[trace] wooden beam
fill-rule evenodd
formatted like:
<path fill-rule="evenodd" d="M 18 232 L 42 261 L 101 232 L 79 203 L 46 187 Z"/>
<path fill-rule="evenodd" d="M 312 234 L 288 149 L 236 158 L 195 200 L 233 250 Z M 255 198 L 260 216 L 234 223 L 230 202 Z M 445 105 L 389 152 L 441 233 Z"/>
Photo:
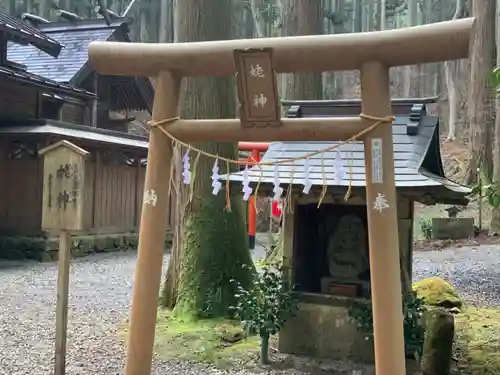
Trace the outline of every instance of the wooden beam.
<path fill-rule="evenodd" d="M 378 127 L 364 138 L 366 182 L 366 194 L 369 242 L 369 249 L 375 356 L 376 374 L 406 375 L 403 327 L 403 317 L 397 208 L 397 201 L 395 184 L 392 130 L 388 127 Z M 362 111 L 368 115 L 382 117 L 391 114 L 391 105 L 389 75 L 389 69 L 377 62 L 371 62 L 364 65 L 361 72 Z"/>
<path fill-rule="evenodd" d="M 374 123 L 357 117 L 336 117 L 334 118 L 310 118 L 282 119 L 283 126 L 277 127 L 270 126 L 266 127 L 242 128 L 239 119 L 178 120 L 164 126 L 164 128 L 174 137 L 188 143 L 208 141 L 233 142 L 243 141 L 254 142 L 260 142 L 272 140 L 281 141 L 344 141 L 363 131 Z"/>
<path fill-rule="evenodd" d="M 91 42 L 89 46 L 90 63 L 93 69 L 103 74 L 133 76 L 146 76 L 155 77 L 161 70 L 171 70 L 185 76 L 229 76 L 236 72 L 233 54 L 235 49 L 248 49 L 273 48 L 273 64 L 276 72 L 312 72 L 350 70 L 359 69 L 365 62 L 378 61 L 386 66 L 399 66 L 453 60 L 468 57 L 474 18 L 467 18 L 412 27 L 382 31 L 333 35 L 322 35 L 199 42 L 162 44 L 152 43 Z"/>
<path fill-rule="evenodd" d="M 69 234 L 66 230 L 61 230 L 59 236 L 58 267 L 57 291 L 56 314 L 56 329 L 55 352 L 55 362 L 54 375 L 66 375 L 66 354 L 67 332 L 68 310 L 70 271 L 71 245 L 71 238 Z"/>
<path fill-rule="evenodd" d="M 169 212 L 169 189 L 170 169 L 172 165 L 172 148 L 170 140 L 158 129 L 152 129 L 150 136 L 148 158 L 144 189 L 144 196 L 139 235 L 138 256 L 134 280 L 133 297 L 130 317 L 127 356 L 125 370 L 125 375 L 143 375 L 151 373 L 158 300 L 164 251 L 164 239 Z M 153 114 L 153 120 L 157 121 L 166 118 L 178 116 L 180 81 L 169 72 L 163 72 L 158 76 Z"/>

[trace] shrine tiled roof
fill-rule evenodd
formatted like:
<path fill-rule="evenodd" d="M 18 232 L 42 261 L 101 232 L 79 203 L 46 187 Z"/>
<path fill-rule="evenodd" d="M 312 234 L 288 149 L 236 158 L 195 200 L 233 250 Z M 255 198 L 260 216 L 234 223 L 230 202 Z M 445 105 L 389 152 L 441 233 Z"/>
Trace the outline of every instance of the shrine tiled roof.
<path fill-rule="evenodd" d="M 35 74 L 30 73 L 23 70 L 4 66 L 0 66 L 0 76 L 20 82 L 22 82 L 42 87 L 51 91 L 58 93 L 63 93 L 75 96 L 92 98 L 96 95 L 85 90 L 74 87 L 68 84 L 54 81 Z"/>
<path fill-rule="evenodd" d="M 73 83 L 79 72 L 83 71 L 88 61 L 88 47 L 91 41 L 105 41 L 111 38 L 115 31 L 123 25 L 128 22 L 128 19 L 121 19 L 107 25 L 104 20 L 85 20 L 74 23 L 64 22 L 56 22 L 45 24 L 39 26 L 41 32 L 64 46 L 59 55 L 58 59 L 54 59 L 36 48 L 29 46 L 21 46 L 11 43 L 8 46 L 8 58 L 12 61 L 26 66 L 28 72 L 40 75 L 58 82 L 64 82 Z"/>
<path fill-rule="evenodd" d="M 58 136 L 67 139 L 83 140 L 102 144 L 115 145 L 119 145 L 125 148 L 130 148 L 140 150 L 147 152 L 148 146 L 148 138 L 106 129 L 95 128 L 88 126 L 73 124 L 51 120 L 44 120 L 6 120 L 0 121 L 0 136 L 43 135 Z"/>
<path fill-rule="evenodd" d="M 129 42 L 128 30 L 132 19 L 128 18 L 115 19 L 108 25 L 103 19 L 79 20 L 73 23 L 67 22 L 53 22 L 38 25 L 41 31 L 63 45 L 63 47 L 58 59 L 54 59 L 37 49 L 30 46 L 20 46 L 9 42 L 8 49 L 8 58 L 13 62 L 24 65 L 29 73 L 35 74 L 56 82 L 69 84 L 75 87 L 89 87 L 88 79 L 92 72 L 88 62 L 88 49 L 90 42 L 111 40 L 116 41 Z M 109 104 L 111 110 L 146 110 L 151 112 L 154 92 L 152 85 L 147 77 L 110 77 L 108 81 L 112 93 Z"/>
<path fill-rule="evenodd" d="M 60 43 L 37 29 L 1 11 L 0 12 L 0 30 L 6 33 L 11 45 L 15 46 L 20 44 L 23 45 L 28 45 L 34 50 L 45 56 L 45 58 L 53 62 L 55 57 L 59 55 L 62 47 Z"/>
<path fill-rule="evenodd" d="M 462 195 L 468 193 L 470 189 L 449 180 L 444 174 L 439 147 L 439 117 L 428 115 L 424 104 L 406 105 L 407 112 L 399 110 L 395 111 L 393 102 L 393 111 L 396 116 L 392 126 L 393 132 L 396 188 L 421 188 L 444 187 L 448 190 Z M 310 180 L 315 185 L 343 186 L 347 187 L 352 179 L 352 187 L 364 187 L 366 183 L 365 176 L 364 146 L 362 142 L 354 142 L 350 144 L 343 144 L 338 147 L 342 157 L 342 163 L 345 173 L 344 178 L 338 183 L 334 178 L 334 162 L 337 151 L 331 151 L 310 158 Z M 261 162 L 276 161 L 295 158 L 337 144 L 337 142 L 271 142 Z M 343 116 L 360 112 L 359 101 L 342 101 L 342 110 L 337 111 L 331 110 L 334 114 L 325 114 L 325 106 L 335 107 L 336 101 L 326 102 L 319 110 L 319 105 L 314 106 L 312 102 L 305 102 L 291 106 L 287 114 L 291 117 L 318 117 L 316 113 L 320 113 L 319 117 Z M 289 184 L 302 184 L 304 177 L 304 160 L 299 160 L 293 163 L 281 164 L 278 168 L 280 182 L 285 186 Z M 252 167 L 249 171 L 250 182 L 256 183 L 260 180 L 262 184 L 273 184 L 275 166 Z M 237 182 L 242 180 L 242 172 L 230 174 L 229 179 Z M 351 114 L 345 111 L 346 103 L 351 103 Z M 325 173 L 321 172 L 323 163 Z M 308 110 L 303 109 L 309 105 Z"/>

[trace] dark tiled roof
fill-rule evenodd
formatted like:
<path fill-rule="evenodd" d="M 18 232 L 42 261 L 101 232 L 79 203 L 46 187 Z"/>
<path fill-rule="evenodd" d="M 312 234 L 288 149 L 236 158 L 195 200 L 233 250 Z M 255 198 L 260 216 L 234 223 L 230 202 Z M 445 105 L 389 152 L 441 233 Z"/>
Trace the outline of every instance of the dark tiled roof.
<path fill-rule="evenodd" d="M 410 120 L 410 112 L 406 115 L 398 114 L 393 124 L 393 132 L 396 186 L 400 188 L 428 188 L 444 186 L 451 191 L 462 194 L 469 193 L 469 189 L 445 178 L 443 170 L 439 150 L 438 125 L 439 121 L 436 116 L 426 116 L 425 109 L 422 104 L 423 111 L 417 122 Z M 310 158 L 311 171 L 310 178 L 314 185 L 323 185 L 322 159 L 324 166 L 326 184 L 330 186 L 348 186 L 351 176 L 349 170 L 349 160 L 351 160 L 352 186 L 365 186 L 365 171 L 364 148 L 362 141 L 354 143 L 339 146 L 343 162 L 343 166 L 346 172 L 343 180 L 338 184 L 334 181 L 333 168 L 336 152 L 332 151 Z M 275 142 L 270 144 L 269 148 L 262 160 L 263 162 L 288 159 L 296 157 L 337 144 L 336 142 Z M 291 183 L 300 185 L 303 181 L 304 175 L 304 160 L 278 166 L 280 180 L 285 186 Z M 273 182 L 275 166 L 262 166 L 261 169 L 254 167 L 250 169 L 249 174 L 250 181 L 257 183 L 261 177 L 261 182 L 265 184 Z M 242 181 L 242 172 L 230 175 L 230 181 Z M 413 131 L 417 130 L 415 135 L 409 135 Z"/>
<path fill-rule="evenodd" d="M 0 122 L 0 135 L 53 135 L 68 138 L 84 140 L 94 142 L 117 145 L 146 151 L 148 148 L 148 139 L 144 137 L 129 134 L 121 132 L 104 129 L 94 128 L 88 126 L 71 124 L 56 121 L 46 120 L 41 121 L 16 121 Z"/>
<path fill-rule="evenodd" d="M 63 93 L 75 96 L 95 97 L 95 95 L 85 90 L 76 88 L 68 84 L 63 83 L 54 81 L 19 69 L 2 66 L 0 66 L 0 76 L 4 77 L 8 79 L 12 79 L 17 81 L 39 86 L 53 91 L 59 93 Z"/>
<path fill-rule="evenodd" d="M 53 58 L 58 56 L 62 47 L 60 43 L 41 32 L 35 28 L 30 26 L 19 20 L 1 11 L 0 12 L 0 30 L 5 31 L 8 35 L 8 39 L 13 43 L 25 45 L 29 44 L 32 49 L 44 56 L 47 60 L 54 61 Z"/>
<path fill-rule="evenodd" d="M 56 61 L 35 48 L 9 44 L 8 49 L 8 59 L 27 66 L 27 70 L 32 73 L 40 75 L 58 82 L 71 82 L 84 67 L 88 60 L 88 47 L 91 41 L 105 41 L 109 39 L 117 28 L 124 24 L 128 20 L 120 20 L 108 26 L 104 20 L 91 20 L 87 21 L 82 21 L 72 24 L 68 22 L 61 22 L 45 24 L 40 24 L 40 30 L 45 34 L 51 37 L 64 46 Z"/>

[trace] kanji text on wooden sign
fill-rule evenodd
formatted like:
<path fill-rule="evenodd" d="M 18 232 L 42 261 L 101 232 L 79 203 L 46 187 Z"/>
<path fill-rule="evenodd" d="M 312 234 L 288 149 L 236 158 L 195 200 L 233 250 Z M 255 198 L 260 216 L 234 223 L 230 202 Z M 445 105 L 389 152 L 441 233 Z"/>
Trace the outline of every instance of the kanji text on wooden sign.
<path fill-rule="evenodd" d="M 240 117 L 242 126 L 247 127 L 259 126 L 263 127 L 268 126 L 280 126 L 280 112 L 278 104 L 276 77 L 273 67 L 272 60 L 272 49 L 250 49 L 248 50 L 235 50 L 234 55 L 237 74 L 238 95 L 240 104 Z"/>
<path fill-rule="evenodd" d="M 67 141 L 60 141 L 47 147 L 38 153 L 44 157 L 44 178 L 43 193 L 42 226 L 43 230 L 80 230 L 84 229 L 84 197 L 86 161 L 88 155 L 91 155 L 87 151 Z"/>

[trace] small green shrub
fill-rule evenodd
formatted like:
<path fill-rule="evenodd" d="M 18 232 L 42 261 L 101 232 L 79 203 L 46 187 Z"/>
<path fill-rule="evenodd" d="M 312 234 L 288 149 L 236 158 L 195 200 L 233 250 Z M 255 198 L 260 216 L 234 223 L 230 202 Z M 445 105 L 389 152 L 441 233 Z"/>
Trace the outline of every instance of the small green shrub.
<path fill-rule="evenodd" d="M 486 197 L 489 205 L 496 208 L 500 206 L 500 185 L 498 184 L 489 184 L 484 186 L 484 194 Z"/>
<path fill-rule="evenodd" d="M 426 240 L 431 240 L 432 238 L 432 221 L 427 219 L 420 219 L 419 223 L 420 227 L 420 230 L 422 234 Z"/>
<path fill-rule="evenodd" d="M 405 351 L 407 357 L 412 357 L 418 360 L 421 358 L 425 331 L 421 320 L 423 314 L 426 310 L 423 300 L 417 296 L 415 292 L 410 292 L 403 300 L 404 319 L 403 323 L 404 329 Z M 367 339 L 373 339 L 373 327 L 372 304 L 368 301 L 353 301 L 349 307 L 348 313 L 351 319 L 355 324 L 358 330 L 364 334 Z"/>
<path fill-rule="evenodd" d="M 0 258 L 12 260 L 24 260 L 28 259 L 42 261 L 46 258 L 44 240 L 45 239 L 37 237 L 22 237 L 0 236 Z"/>
<path fill-rule="evenodd" d="M 283 272 L 282 268 L 278 268 L 264 267 L 261 272 L 256 273 L 252 286 L 247 290 L 239 285 L 236 286 L 237 293 L 235 296 L 238 303 L 233 308 L 249 334 L 255 333 L 259 335 L 261 340 L 261 354 L 260 359 L 263 364 L 268 363 L 268 349 L 270 336 L 278 333 L 288 319 L 296 315 L 298 306 L 298 302 L 291 292 L 291 289 L 283 276 Z"/>

